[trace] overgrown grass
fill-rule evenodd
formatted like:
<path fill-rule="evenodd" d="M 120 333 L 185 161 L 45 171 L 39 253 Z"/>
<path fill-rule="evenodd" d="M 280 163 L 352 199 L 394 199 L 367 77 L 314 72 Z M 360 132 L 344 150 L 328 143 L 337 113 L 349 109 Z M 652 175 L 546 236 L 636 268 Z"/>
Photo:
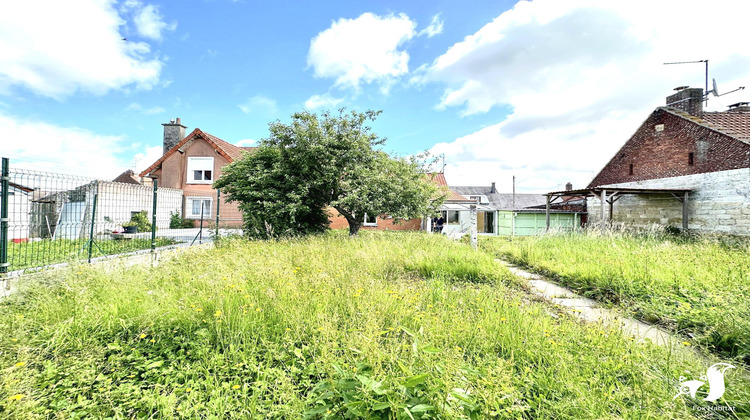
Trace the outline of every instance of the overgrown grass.
<path fill-rule="evenodd" d="M 699 375 L 707 366 L 689 351 L 673 351 L 630 340 L 616 331 L 583 325 L 505 285 L 515 279 L 489 255 L 437 235 L 361 233 L 357 239 L 338 234 L 282 242 L 225 242 L 215 250 L 189 250 L 156 268 L 132 267 L 104 271 L 90 266 L 75 267 L 0 302 L 0 391 L 0 417 L 17 418 L 465 418 L 691 418 L 702 415 L 691 398 L 675 397 L 679 376 Z M 747 409 L 747 383 L 730 370 L 723 402 L 740 411 Z"/>
<path fill-rule="evenodd" d="M 725 356 L 736 357 L 750 364 L 750 248 L 743 240 L 731 245 L 714 239 L 689 239 L 665 235 L 601 234 L 591 232 L 587 234 L 571 234 L 508 238 L 483 238 L 481 246 L 514 262 L 551 275 L 568 285 L 594 298 L 621 306 L 646 321 L 659 323 L 694 338 L 696 342 Z"/>
<path fill-rule="evenodd" d="M 8 251 L 9 271 L 19 270 L 32 267 L 38 267 L 83 259 L 88 257 L 87 239 L 72 240 L 68 239 L 45 240 L 18 243 L 8 242 Z M 127 240 L 97 240 L 92 251 L 92 257 L 96 257 L 120 254 L 151 248 L 151 238 L 134 238 Z M 157 247 L 175 244 L 177 242 L 170 238 L 156 237 Z"/>

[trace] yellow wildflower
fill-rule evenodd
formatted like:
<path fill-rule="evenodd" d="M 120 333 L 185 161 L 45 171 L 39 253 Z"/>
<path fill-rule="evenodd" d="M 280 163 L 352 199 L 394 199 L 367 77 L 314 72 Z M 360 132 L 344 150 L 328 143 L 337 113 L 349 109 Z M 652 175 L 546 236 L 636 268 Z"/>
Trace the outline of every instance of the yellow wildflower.
<path fill-rule="evenodd" d="M 19 362 L 15 364 L 15 367 L 21 367 L 25 365 L 27 363 L 23 362 Z"/>
<path fill-rule="evenodd" d="M 231 388 L 235 390 L 236 390 L 242 387 L 239 385 L 235 385 Z"/>
<path fill-rule="evenodd" d="M 25 394 L 17 394 L 8 398 L 8 400 L 13 401 L 17 401 L 25 397 Z"/>

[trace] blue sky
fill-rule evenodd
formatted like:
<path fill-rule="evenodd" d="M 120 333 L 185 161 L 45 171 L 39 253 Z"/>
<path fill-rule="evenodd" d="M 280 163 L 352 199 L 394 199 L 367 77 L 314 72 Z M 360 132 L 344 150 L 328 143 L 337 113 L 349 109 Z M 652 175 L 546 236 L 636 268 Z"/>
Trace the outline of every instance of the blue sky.
<path fill-rule="evenodd" d="M 501 190 L 510 190 L 510 180 L 515 174 L 521 192 L 540 192 L 559 189 L 568 181 L 583 187 L 675 85 L 703 86 L 703 65 L 663 66 L 664 61 L 710 59 L 710 71 L 725 91 L 749 84 L 750 50 L 743 45 L 746 7 L 737 2 L 716 1 L 711 12 L 680 2 L 605 2 L 589 0 L 478 1 L 342 2 L 166 1 L 129 0 L 121 1 L 72 0 L 65 2 L 32 0 L 6 5 L 0 16 L 0 122 L 5 134 L 0 155 L 10 157 L 16 166 L 110 178 L 129 168 L 144 169 L 161 155 L 161 124 L 179 116 L 190 131 L 197 127 L 233 143 L 247 145 L 267 135 L 267 123 L 306 108 L 317 112 L 327 108 L 376 109 L 384 112 L 373 126 L 378 134 L 389 139 L 385 149 L 401 156 L 427 150 L 446 155 L 446 178 L 453 185 L 486 185 L 496 181 Z M 711 110 L 749 98 L 742 92 L 711 100 Z"/>

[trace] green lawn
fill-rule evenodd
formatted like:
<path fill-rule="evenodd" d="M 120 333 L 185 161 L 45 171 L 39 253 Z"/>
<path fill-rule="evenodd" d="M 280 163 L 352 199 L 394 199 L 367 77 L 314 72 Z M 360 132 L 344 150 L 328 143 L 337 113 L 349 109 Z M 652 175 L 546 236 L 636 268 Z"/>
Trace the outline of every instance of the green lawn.
<path fill-rule="evenodd" d="M 588 233 L 506 238 L 482 238 L 482 248 L 513 262 L 550 275 L 588 296 L 618 305 L 646 321 L 662 324 L 693 338 L 696 342 L 725 357 L 734 357 L 750 364 L 750 248 L 745 241 L 731 245 L 708 239 L 691 240 L 665 236 Z"/>
<path fill-rule="evenodd" d="M 0 303 L 0 381 L 0 418 L 37 418 L 446 418 L 609 419 L 613 418 L 678 419 L 706 416 L 695 407 L 711 405 L 676 395 L 679 376 L 698 376 L 709 364 L 685 348 L 670 351 L 623 337 L 619 332 L 577 322 L 544 303 L 535 302 L 517 288 L 516 279 L 490 255 L 436 234 L 363 232 L 355 239 L 336 233 L 307 239 L 272 242 L 227 241 L 218 249 L 187 250 L 155 267 L 139 266 L 105 270 L 84 265 L 49 275 Z M 738 370 L 729 370 L 723 404 L 746 411 L 750 387 Z"/>
<path fill-rule="evenodd" d="M 8 242 L 8 253 L 9 271 L 31 268 L 84 259 L 88 258 L 87 240 L 83 239 L 74 240 L 66 239 L 46 240 L 18 243 Z M 92 250 L 92 258 L 125 253 L 151 248 L 151 238 L 135 238 L 127 240 L 97 240 Z M 157 247 L 175 244 L 174 239 L 157 237 Z"/>

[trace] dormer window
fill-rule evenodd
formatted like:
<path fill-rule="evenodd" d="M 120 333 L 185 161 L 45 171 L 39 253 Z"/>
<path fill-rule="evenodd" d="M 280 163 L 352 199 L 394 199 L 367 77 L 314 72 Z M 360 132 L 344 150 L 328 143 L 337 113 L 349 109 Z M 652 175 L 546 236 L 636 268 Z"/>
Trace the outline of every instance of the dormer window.
<path fill-rule="evenodd" d="M 187 172 L 187 178 L 186 182 L 189 184 L 210 184 L 214 181 L 213 177 L 214 157 L 188 157 Z"/>

